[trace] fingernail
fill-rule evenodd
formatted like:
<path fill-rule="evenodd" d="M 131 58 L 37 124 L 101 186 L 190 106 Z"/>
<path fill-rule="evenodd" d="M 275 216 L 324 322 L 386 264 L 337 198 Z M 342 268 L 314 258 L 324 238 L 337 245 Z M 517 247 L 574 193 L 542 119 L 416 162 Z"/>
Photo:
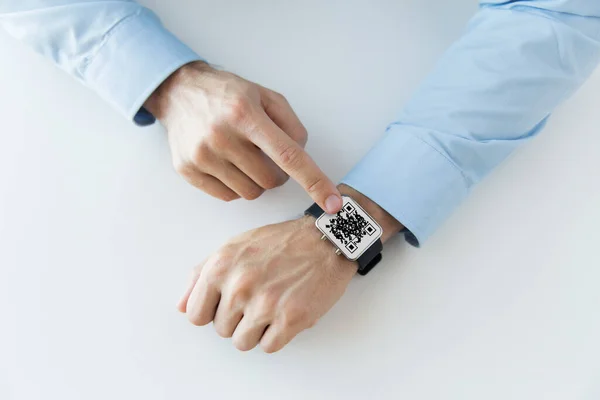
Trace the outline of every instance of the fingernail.
<path fill-rule="evenodd" d="M 336 195 L 331 195 L 326 199 L 325 204 L 326 209 L 325 211 L 330 214 L 333 214 L 340 210 L 342 206 L 342 198 Z"/>

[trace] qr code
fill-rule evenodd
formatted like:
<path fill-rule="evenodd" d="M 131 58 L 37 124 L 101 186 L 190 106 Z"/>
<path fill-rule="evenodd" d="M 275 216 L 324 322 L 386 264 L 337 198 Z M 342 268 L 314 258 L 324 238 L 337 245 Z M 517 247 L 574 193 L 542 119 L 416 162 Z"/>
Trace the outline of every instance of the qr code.
<path fill-rule="evenodd" d="M 352 204 L 347 203 L 342 210 L 337 213 L 334 218 L 329 218 L 329 223 L 325 226 L 333 236 L 337 239 L 352 253 L 356 250 L 364 237 L 370 236 L 377 231 L 374 228 L 355 208 Z"/>

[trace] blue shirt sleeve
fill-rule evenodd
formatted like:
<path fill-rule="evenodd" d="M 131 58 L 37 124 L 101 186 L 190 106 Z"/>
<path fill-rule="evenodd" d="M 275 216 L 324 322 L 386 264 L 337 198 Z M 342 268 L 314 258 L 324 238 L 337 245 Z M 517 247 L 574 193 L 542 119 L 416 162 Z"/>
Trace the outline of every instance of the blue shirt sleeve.
<path fill-rule="evenodd" d="M 153 124 L 154 118 L 141 107 L 155 89 L 170 75 L 181 66 L 201 58 L 162 26 L 156 15 L 148 9 L 130 0 L 5 0 L 0 3 L 0 26 L 13 36 L 26 43 L 95 91 L 124 115 L 142 125 Z"/>
<path fill-rule="evenodd" d="M 343 180 L 384 208 L 407 228 L 406 237 L 411 244 L 418 245 L 427 239 L 466 197 L 473 186 L 480 181 L 512 152 L 539 132 L 554 108 L 575 92 L 591 74 L 600 60 L 600 0 L 544 0 L 510 1 L 482 1 L 480 10 L 470 23 L 464 36 L 449 49 L 400 114 L 398 120 L 390 125 L 383 137 Z"/>

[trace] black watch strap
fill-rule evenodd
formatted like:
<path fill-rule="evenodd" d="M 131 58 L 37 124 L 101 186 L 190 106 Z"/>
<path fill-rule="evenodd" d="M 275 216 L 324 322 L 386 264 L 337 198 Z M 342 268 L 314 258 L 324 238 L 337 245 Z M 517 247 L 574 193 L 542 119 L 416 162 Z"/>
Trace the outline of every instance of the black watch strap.
<path fill-rule="evenodd" d="M 383 246 L 382 241 L 379 239 L 370 246 L 356 261 L 358 264 L 358 271 L 359 275 L 363 276 L 369 273 L 382 259 L 382 254 Z M 305 215 L 309 215 L 317 219 L 325 212 L 318 204 L 314 203 L 305 211 Z"/>

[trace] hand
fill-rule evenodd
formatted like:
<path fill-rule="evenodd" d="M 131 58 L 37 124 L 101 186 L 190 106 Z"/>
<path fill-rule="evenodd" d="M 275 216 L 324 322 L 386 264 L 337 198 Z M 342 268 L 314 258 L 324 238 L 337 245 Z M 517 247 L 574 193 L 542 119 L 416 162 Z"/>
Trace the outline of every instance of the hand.
<path fill-rule="evenodd" d="M 203 62 L 195 62 L 182 67 L 163 83 L 146 102 L 145 106 L 167 129 L 175 168 L 188 182 L 215 197 L 227 201 L 239 198 L 254 199 L 260 196 L 264 191 L 282 185 L 289 176 L 296 180 L 321 207 L 331 213 L 338 212 L 342 205 L 341 197 L 335 186 L 304 150 L 307 139 L 306 130 L 284 97 L 277 93 L 241 78 L 231 73 L 216 70 Z"/>
<path fill-rule="evenodd" d="M 259 343 L 265 352 L 274 352 L 282 348 L 301 331 L 311 326 L 334 305 L 344 292 L 357 267 L 346 259 L 335 255 L 331 244 L 321 241 L 313 221 L 306 217 L 301 219 L 264 227 L 246 233 L 230 241 L 194 270 L 191 285 L 177 307 L 185 313 L 192 324 L 202 326 L 214 321 L 214 327 L 218 334 L 225 338 L 233 337 L 233 343 L 239 350 L 246 351 L 252 349 Z"/>
<path fill-rule="evenodd" d="M 190 284 L 178 305 L 178 309 L 186 315 L 192 324 L 202 326 L 214 321 L 214 327 L 221 337 L 233 337 L 233 344 L 242 351 L 253 349 L 259 343 L 265 352 L 274 352 L 280 350 L 301 331 L 314 325 L 340 298 L 357 269 L 357 265 L 342 256 L 337 256 L 331 243 L 320 240 L 320 235 L 311 216 L 265 227 L 251 231 L 231 240 L 194 270 Z M 343 193 L 349 194 L 379 222 L 384 230 L 383 241 L 403 228 L 396 220 L 368 199 L 350 188 L 342 187 Z"/>

